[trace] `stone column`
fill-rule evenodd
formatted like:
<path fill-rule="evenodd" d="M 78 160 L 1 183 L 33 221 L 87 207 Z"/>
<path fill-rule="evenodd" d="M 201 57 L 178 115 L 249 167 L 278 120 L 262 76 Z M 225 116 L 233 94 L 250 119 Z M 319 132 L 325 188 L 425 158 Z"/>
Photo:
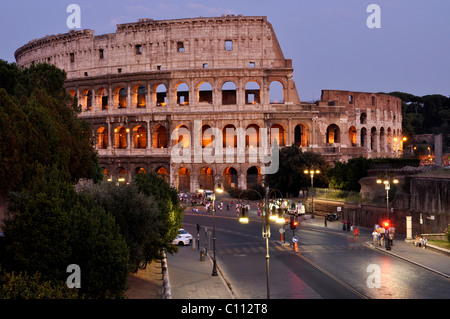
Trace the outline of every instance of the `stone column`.
<path fill-rule="evenodd" d="M 413 241 L 412 232 L 412 216 L 406 216 L 406 235 L 405 242 L 411 242 Z"/>

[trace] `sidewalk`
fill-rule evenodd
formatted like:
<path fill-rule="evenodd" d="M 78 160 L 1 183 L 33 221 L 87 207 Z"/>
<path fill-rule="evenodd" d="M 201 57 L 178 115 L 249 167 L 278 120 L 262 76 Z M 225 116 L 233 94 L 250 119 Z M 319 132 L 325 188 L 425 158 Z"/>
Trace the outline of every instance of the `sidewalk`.
<path fill-rule="evenodd" d="M 218 276 L 212 276 L 213 264 L 211 257 L 207 254 L 202 262 L 200 259 L 200 250 L 192 246 L 179 247 L 179 253 L 172 255 L 167 255 L 167 261 L 172 299 L 235 299 L 235 297 L 229 288 L 226 281 L 221 272 L 220 266 L 216 263 Z"/>

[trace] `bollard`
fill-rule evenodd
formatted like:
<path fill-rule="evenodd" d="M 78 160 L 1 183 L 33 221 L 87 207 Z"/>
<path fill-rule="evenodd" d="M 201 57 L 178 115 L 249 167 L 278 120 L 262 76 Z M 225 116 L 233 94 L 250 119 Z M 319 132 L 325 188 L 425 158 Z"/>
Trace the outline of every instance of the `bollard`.
<path fill-rule="evenodd" d="M 205 252 L 203 248 L 200 252 L 200 261 L 205 261 Z"/>

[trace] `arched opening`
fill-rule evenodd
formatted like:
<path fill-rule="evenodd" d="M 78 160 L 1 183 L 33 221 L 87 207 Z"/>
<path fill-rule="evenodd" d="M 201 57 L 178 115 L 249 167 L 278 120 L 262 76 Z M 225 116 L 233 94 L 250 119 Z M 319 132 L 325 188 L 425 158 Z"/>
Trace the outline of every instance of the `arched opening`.
<path fill-rule="evenodd" d="M 212 104 L 212 87 L 210 83 L 206 82 L 201 82 L 198 88 L 198 101 L 199 103 L 203 103 Z"/>
<path fill-rule="evenodd" d="M 260 127 L 259 126 L 255 124 L 252 124 L 248 126 L 245 133 L 246 143 L 246 147 L 252 148 L 259 147 L 259 131 Z"/>
<path fill-rule="evenodd" d="M 135 172 L 137 175 L 140 174 L 145 174 L 147 173 L 145 169 L 146 168 L 141 167 L 137 167 L 135 170 Z"/>
<path fill-rule="evenodd" d="M 339 127 L 335 124 L 332 124 L 328 126 L 326 133 L 326 143 L 329 144 L 340 143 L 340 131 Z"/>
<path fill-rule="evenodd" d="M 207 167 L 203 167 L 200 171 L 200 183 L 199 187 L 205 190 L 214 190 L 213 171 L 211 168 Z"/>
<path fill-rule="evenodd" d="M 309 145 L 309 127 L 304 124 L 299 124 L 295 127 L 294 132 L 294 142 L 296 146 L 301 147 L 308 147 Z"/>
<path fill-rule="evenodd" d="M 236 84 L 230 81 L 229 82 L 225 82 L 222 87 L 222 105 L 235 105 L 237 100 L 236 95 Z"/>
<path fill-rule="evenodd" d="M 270 137 L 271 135 L 271 144 L 273 145 L 276 138 L 278 146 L 285 146 L 285 138 L 286 134 L 284 127 L 280 124 L 275 124 L 271 126 Z"/>
<path fill-rule="evenodd" d="M 372 127 L 371 132 L 371 141 L 370 148 L 372 151 L 376 151 L 377 149 L 377 144 L 376 146 L 377 140 L 376 136 L 377 132 L 376 127 Z"/>
<path fill-rule="evenodd" d="M 169 175 L 167 169 L 164 167 L 162 166 L 158 168 L 157 167 L 156 174 L 165 181 L 168 182 L 169 178 Z"/>
<path fill-rule="evenodd" d="M 262 176 L 259 168 L 255 166 L 251 166 L 247 171 L 247 179 L 246 177 L 247 183 L 247 189 L 248 189 L 253 186 L 258 184 L 258 185 L 262 183 Z"/>
<path fill-rule="evenodd" d="M 145 108 L 146 106 L 146 90 L 145 86 L 141 85 L 137 86 L 136 85 L 134 92 L 134 103 L 135 103 L 137 108 Z"/>
<path fill-rule="evenodd" d="M 167 148 L 168 146 L 167 132 L 166 128 L 162 125 L 158 125 L 154 128 L 153 133 L 153 148 Z"/>
<path fill-rule="evenodd" d="M 202 148 L 208 147 L 212 147 L 213 145 L 214 137 L 211 126 L 206 124 L 204 125 L 202 125 Z"/>
<path fill-rule="evenodd" d="M 185 83 L 180 83 L 175 87 L 176 93 L 176 97 L 177 99 L 176 104 L 180 106 L 189 105 L 189 88 L 187 84 Z"/>
<path fill-rule="evenodd" d="M 178 170 L 178 191 L 185 192 L 190 192 L 190 170 L 185 167 L 183 167 Z"/>
<path fill-rule="evenodd" d="M 361 135 L 360 139 L 361 147 L 365 147 L 367 144 L 367 130 L 364 126 L 361 130 Z"/>
<path fill-rule="evenodd" d="M 105 88 L 102 88 L 97 91 L 98 98 L 97 103 L 97 105 L 101 105 L 101 109 L 104 110 L 108 109 L 108 105 L 109 101 L 108 92 Z"/>
<path fill-rule="evenodd" d="M 117 177 L 119 181 L 126 181 L 127 177 L 127 172 L 125 168 L 121 167 L 120 166 L 117 170 Z"/>
<path fill-rule="evenodd" d="M 355 147 L 357 146 L 357 131 L 355 127 L 353 126 L 352 125 L 349 129 L 349 135 L 350 141 L 352 146 Z"/>
<path fill-rule="evenodd" d="M 251 81 L 247 83 L 245 93 L 245 103 L 248 104 L 260 104 L 260 86 L 257 82 L 253 81 Z"/>
<path fill-rule="evenodd" d="M 269 88 L 270 100 L 270 104 L 283 104 L 284 102 L 284 88 L 282 83 L 278 81 L 272 81 Z"/>
<path fill-rule="evenodd" d="M 182 125 L 177 128 L 176 128 L 174 133 L 175 135 L 174 137 L 175 145 L 180 148 L 189 148 L 190 146 L 190 142 L 191 138 L 189 129 L 184 125 Z"/>
<path fill-rule="evenodd" d="M 119 93 L 119 108 L 126 108 L 127 106 L 127 92 L 125 88 L 120 88 Z"/>
<path fill-rule="evenodd" d="M 383 126 L 381 129 L 380 127 L 380 137 L 379 141 L 380 145 L 380 150 L 381 152 L 385 152 L 386 150 L 386 136 L 385 131 Z"/>
<path fill-rule="evenodd" d="M 114 142 L 115 148 L 122 149 L 126 149 L 127 147 L 127 136 L 128 130 L 123 127 L 118 127 L 114 129 Z"/>
<path fill-rule="evenodd" d="M 106 128 L 104 127 L 102 127 L 97 130 L 97 149 L 107 149 L 108 147 L 108 133 Z"/>
<path fill-rule="evenodd" d="M 133 129 L 133 143 L 135 148 L 139 148 L 143 149 L 147 147 L 147 133 L 146 129 L 142 126 L 138 126 Z"/>
<path fill-rule="evenodd" d="M 92 98 L 93 100 L 92 91 L 90 90 L 86 90 L 84 95 L 85 99 L 86 110 L 92 110 Z"/>
<path fill-rule="evenodd" d="M 161 84 L 156 87 L 156 106 L 166 106 L 167 104 L 167 90 L 165 85 L 163 84 Z"/>
<path fill-rule="evenodd" d="M 360 124 L 367 124 L 367 115 L 364 111 L 362 114 L 361 112 L 360 119 Z"/>
<path fill-rule="evenodd" d="M 230 148 L 236 148 L 237 146 L 237 135 L 236 128 L 233 124 L 229 124 L 224 127 L 222 131 L 223 147 Z"/>
<path fill-rule="evenodd" d="M 225 189 L 236 188 L 238 188 L 238 173 L 236 169 L 232 167 L 228 167 L 224 169 L 223 174 L 223 185 Z"/>

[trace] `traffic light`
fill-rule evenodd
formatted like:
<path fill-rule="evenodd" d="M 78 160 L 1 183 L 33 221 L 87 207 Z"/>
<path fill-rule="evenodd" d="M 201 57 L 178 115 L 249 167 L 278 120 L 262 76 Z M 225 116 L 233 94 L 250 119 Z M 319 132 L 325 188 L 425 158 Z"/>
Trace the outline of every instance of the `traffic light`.
<path fill-rule="evenodd" d="M 291 217 L 290 224 L 290 226 L 291 230 L 295 230 L 297 227 L 299 223 L 297 219 L 298 218 Z"/>
<path fill-rule="evenodd" d="M 382 222 L 382 224 L 383 228 L 388 229 L 390 228 L 390 221 L 388 220 L 386 220 Z"/>

